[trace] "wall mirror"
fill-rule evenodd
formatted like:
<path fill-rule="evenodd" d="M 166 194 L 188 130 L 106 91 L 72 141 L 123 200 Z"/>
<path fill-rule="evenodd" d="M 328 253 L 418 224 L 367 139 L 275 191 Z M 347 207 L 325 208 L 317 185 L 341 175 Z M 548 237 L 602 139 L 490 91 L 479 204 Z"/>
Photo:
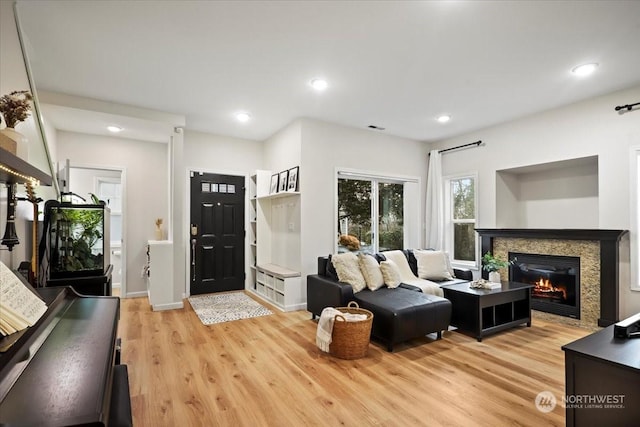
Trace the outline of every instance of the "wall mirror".
<path fill-rule="evenodd" d="M 37 188 L 37 196 L 45 200 L 58 198 L 59 192 L 54 166 L 41 109 L 35 84 L 31 71 L 27 47 L 28 41 L 20 27 L 18 3 L 1 1 L 0 6 L 1 10 L 0 17 L 0 96 L 5 95 L 17 90 L 29 90 L 34 97 L 33 106 L 30 117 L 16 126 L 16 130 L 25 136 L 27 143 L 26 154 L 22 158 L 35 167 L 54 178 L 52 186 Z"/>

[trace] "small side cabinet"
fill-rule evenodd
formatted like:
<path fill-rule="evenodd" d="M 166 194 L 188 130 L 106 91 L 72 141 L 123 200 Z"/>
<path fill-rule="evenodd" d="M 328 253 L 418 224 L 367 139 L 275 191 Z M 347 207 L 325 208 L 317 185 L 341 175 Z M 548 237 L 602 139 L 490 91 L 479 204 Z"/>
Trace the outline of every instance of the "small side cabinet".
<path fill-rule="evenodd" d="M 156 311 L 182 308 L 184 304 L 180 301 L 174 301 L 173 276 L 173 241 L 163 241 L 149 240 L 147 247 L 147 267 L 146 271 L 147 279 L 147 291 L 149 302 L 155 312 Z"/>

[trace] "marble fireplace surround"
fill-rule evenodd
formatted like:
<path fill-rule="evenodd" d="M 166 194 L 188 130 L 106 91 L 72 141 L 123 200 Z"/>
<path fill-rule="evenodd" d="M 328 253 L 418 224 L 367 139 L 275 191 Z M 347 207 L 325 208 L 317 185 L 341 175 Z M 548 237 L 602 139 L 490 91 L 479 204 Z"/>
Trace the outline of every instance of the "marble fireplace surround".
<path fill-rule="evenodd" d="M 590 327 L 605 327 L 619 321 L 619 265 L 620 239 L 627 231 L 623 230 L 580 229 L 476 229 L 481 238 L 481 253 L 491 252 L 502 259 L 508 259 L 508 252 L 515 252 L 580 257 L 581 304 L 579 325 Z M 504 277 L 509 276 L 506 270 L 500 273 Z"/>

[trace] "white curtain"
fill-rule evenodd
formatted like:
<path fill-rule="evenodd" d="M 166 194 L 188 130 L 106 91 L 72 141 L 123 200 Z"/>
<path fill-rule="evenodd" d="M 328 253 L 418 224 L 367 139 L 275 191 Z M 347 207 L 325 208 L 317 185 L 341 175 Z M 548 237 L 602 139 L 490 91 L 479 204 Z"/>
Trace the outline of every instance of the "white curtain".
<path fill-rule="evenodd" d="M 432 150 L 429 157 L 429 161 L 426 196 L 426 248 L 432 248 L 438 250 L 443 250 L 444 224 L 444 207 L 443 188 L 441 166 L 441 154 L 436 150 Z"/>

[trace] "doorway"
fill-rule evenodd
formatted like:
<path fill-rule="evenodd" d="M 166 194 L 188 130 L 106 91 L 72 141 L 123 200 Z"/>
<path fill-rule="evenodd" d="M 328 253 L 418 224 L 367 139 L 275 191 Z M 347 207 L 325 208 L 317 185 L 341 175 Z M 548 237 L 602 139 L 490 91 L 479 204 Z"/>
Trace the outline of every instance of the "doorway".
<path fill-rule="evenodd" d="M 244 239 L 245 235 L 244 224 L 245 200 L 244 176 L 237 176 L 198 172 L 190 172 L 190 234 L 189 238 L 190 256 L 190 295 L 245 289 L 245 280 Z"/>
<path fill-rule="evenodd" d="M 113 266 L 112 273 L 112 295 L 126 297 L 126 266 L 124 230 L 125 219 L 124 174 L 124 168 L 104 168 L 77 166 L 69 166 L 67 175 L 66 190 L 86 199 L 87 203 L 91 203 L 91 194 L 95 194 L 98 198 L 106 203 L 110 210 L 110 259 Z"/>

